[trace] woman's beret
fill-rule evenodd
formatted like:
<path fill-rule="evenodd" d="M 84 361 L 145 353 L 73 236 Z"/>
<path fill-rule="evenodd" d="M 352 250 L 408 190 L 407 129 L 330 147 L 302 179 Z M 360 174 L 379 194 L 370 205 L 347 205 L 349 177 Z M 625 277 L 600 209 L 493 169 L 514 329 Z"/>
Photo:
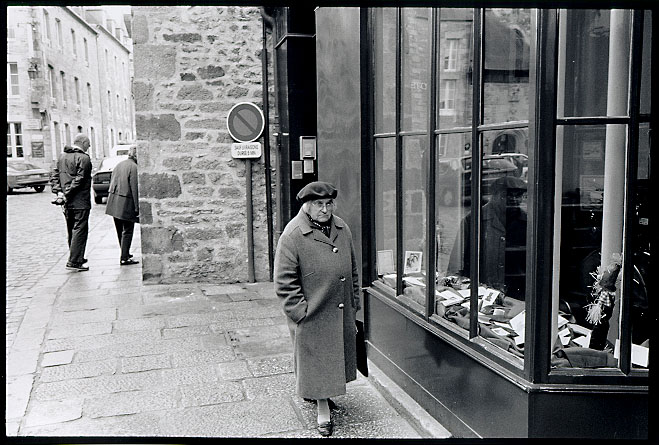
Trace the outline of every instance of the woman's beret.
<path fill-rule="evenodd" d="M 337 195 L 337 190 L 332 183 L 317 181 L 308 184 L 301 189 L 296 196 L 297 200 L 303 203 L 310 200 L 317 199 L 325 199 L 329 198 L 334 199 Z"/>

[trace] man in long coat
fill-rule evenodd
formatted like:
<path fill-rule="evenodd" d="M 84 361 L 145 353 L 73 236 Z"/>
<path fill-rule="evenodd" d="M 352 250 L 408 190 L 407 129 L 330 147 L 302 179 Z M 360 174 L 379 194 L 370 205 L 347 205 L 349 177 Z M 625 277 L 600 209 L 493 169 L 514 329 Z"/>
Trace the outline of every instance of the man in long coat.
<path fill-rule="evenodd" d="M 355 314 L 360 309 L 359 296 L 360 289 L 357 263 L 350 229 L 342 219 L 333 214 L 337 190 L 333 185 L 325 182 L 312 182 L 303 188 L 296 197 L 303 203 L 300 211 L 286 226 L 279 240 L 276 252 L 274 272 L 276 293 L 282 301 L 294 347 L 294 367 L 296 379 L 296 391 L 299 396 L 317 401 L 318 409 L 318 430 L 322 436 L 331 435 L 333 427 L 329 410 L 329 397 L 346 394 L 346 383 L 356 379 L 356 337 Z"/>
<path fill-rule="evenodd" d="M 131 147 L 128 158 L 116 165 L 112 173 L 111 180 L 108 192 L 108 197 L 106 207 L 106 214 L 113 216 L 116 230 L 121 250 L 120 265 L 127 265 L 138 264 L 138 261 L 134 260 L 130 252 L 134 229 L 134 224 L 139 221 L 139 203 L 137 162 L 136 147 Z"/>

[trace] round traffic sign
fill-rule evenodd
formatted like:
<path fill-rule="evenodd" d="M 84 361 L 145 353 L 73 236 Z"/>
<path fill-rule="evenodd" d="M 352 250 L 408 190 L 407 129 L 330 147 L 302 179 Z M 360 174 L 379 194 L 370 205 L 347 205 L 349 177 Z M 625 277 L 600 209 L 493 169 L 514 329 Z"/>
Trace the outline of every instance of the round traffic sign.
<path fill-rule="evenodd" d="M 227 128 L 232 138 L 239 142 L 251 142 L 260 137 L 264 129 L 265 121 L 261 109 L 251 102 L 241 102 L 232 107 L 227 116 Z"/>

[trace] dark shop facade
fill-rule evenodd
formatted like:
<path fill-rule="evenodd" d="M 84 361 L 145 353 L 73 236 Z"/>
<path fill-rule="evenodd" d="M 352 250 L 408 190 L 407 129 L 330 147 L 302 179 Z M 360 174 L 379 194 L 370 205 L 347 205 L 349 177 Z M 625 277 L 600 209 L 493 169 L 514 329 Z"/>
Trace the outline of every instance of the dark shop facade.
<path fill-rule="evenodd" d="M 388 7 L 356 8 L 303 8 L 262 8 L 263 18 L 272 31 L 273 76 L 278 122 L 273 134 L 278 154 L 273 161 L 280 177 L 276 226 L 278 232 L 299 209 L 294 196 L 304 184 L 317 179 L 335 183 L 339 191 L 336 213 L 351 226 L 360 258 L 368 358 L 457 437 L 582 438 L 648 438 L 650 413 L 650 337 L 657 320 L 651 257 L 650 191 L 657 190 L 655 145 L 650 138 L 655 119 L 652 108 L 656 25 L 656 11 L 641 9 L 565 9 Z"/>

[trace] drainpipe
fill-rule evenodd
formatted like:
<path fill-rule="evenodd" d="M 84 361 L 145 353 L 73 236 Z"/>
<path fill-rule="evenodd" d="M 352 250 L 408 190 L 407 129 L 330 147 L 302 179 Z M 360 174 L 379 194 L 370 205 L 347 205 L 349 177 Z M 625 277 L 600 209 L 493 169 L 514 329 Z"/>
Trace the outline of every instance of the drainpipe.
<path fill-rule="evenodd" d="M 266 194 L 267 224 L 268 246 L 269 276 L 269 280 L 273 282 L 273 269 L 274 265 L 273 250 L 273 226 L 272 203 L 272 189 L 271 166 L 270 152 L 269 129 L 270 122 L 269 117 L 269 102 L 267 62 L 267 43 L 266 26 L 274 30 L 274 19 L 267 14 L 264 7 L 260 7 L 261 15 L 263 19 L 262 34 L 262 68 L 263 108 L 265 122 L 263 138 L 264 148 L 264 162 Z"/>

